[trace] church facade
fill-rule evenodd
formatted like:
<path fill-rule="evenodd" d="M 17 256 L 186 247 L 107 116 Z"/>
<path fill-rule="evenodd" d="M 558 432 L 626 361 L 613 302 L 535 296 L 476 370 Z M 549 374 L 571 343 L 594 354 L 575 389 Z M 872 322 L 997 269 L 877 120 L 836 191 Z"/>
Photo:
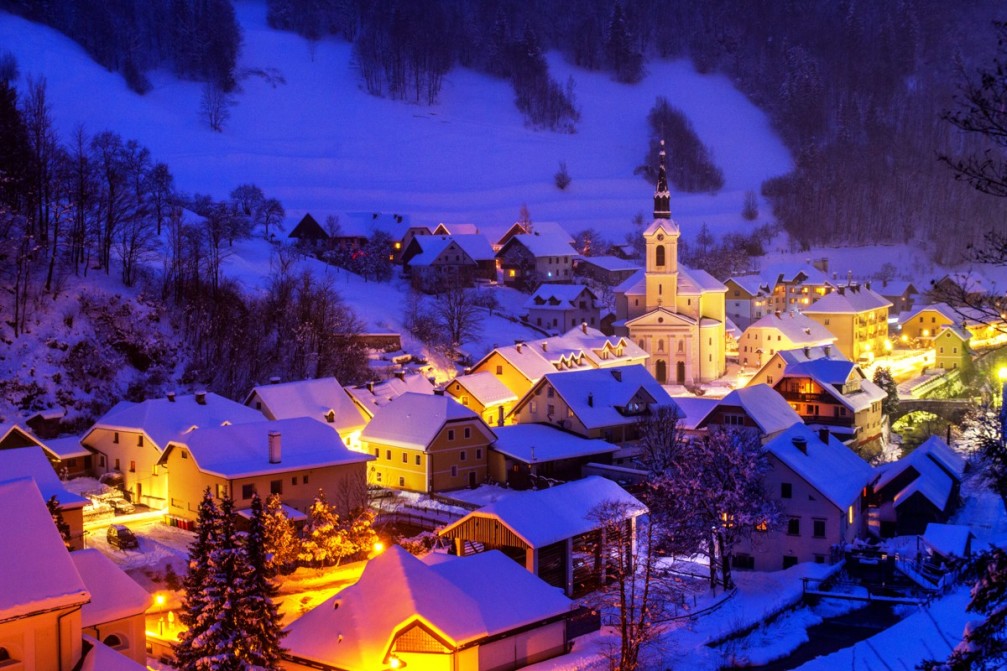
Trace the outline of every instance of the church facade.
<path fill-rule="evenodd" d="M 628 336 L 649 354 L 647 368 L 659 383 L 688 385 L 715 380 L 726 373 L 725 285 L 702 270 L 686 268 L 678 263 L 679 225 L 671 218 L 669 189 L 666 175 L 664 146 L 661 142 L 658 181 L 654 197 L 654 220 L 643 232 L 646 251 L 645 269 L 616 288 L 616 334 Z"/>

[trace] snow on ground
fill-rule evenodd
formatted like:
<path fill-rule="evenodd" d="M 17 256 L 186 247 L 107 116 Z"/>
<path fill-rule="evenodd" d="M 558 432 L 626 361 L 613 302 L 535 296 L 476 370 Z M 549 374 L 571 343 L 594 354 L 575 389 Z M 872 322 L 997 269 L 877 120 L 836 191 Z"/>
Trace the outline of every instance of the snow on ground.
<path fill-rule="evenodd" d="M 522 203 L 527 203 L 533 219 L 560 221 L 572 231 L 591 226 L 620 241 L 636 212 L 649 212 L 651 187 L 632 172 L 646 157 L 646 116 L 658 95 L 684 110 L 724 171 L 726 186 L 720 195 L 684 194 L 673 197 L 673 211 L 685 228 L 697 230 L 704 220 L 716 229 L 748 226 L 740 215 L 745 190 L 758 191 L 762 180 L 791 170 L 792 161 L 763 114 L 721 75 L 700 75 L 685 61 L 648 63 L 648 75 L 637 85 L 618 84 L 606 74 L 584 72 L 551 55 L 552 74 L 560 83 L 573 76 L 581 118 L 576 134 L 545 133 L 528 128 L 513 104 L 513 91 L 508 84 L 458 67 L 446 76 L 440 102 L 431 108 L 370 96 L 362 90 L 348 43 L 324 38 L 311 50 L 304 38 L 267 28 L 263 0 L 238 0 L 235 8 L 244 33 L 239 70 L 274 69 L 286 82 L 277 84 L 257 75 L 245 75 L 223 133 L 213 133 L 198 116 L 201 84 L 177 80 L 167 72 L 150 73 L 154 88 L 143 97 L 127 90 L 122 78 L 92 62 L 79 46 L 52 30 L 0 13 L 0 43 L 16 55 L 23 77 L 45 75 L 56 124 L 65 138 L 81 122 L 91 134 L 109 127 L 150 147 L 155 159 L 169 163 L 181 190 L 225 197 L 237 184 L 255 182 L 288 209 L 288 229 L 304 212 L 375 211 L 410 213 L 417 222 L 473 222 L 485 232 L 500 232 L 514 220 Z M 560 192 L 551 181 L 560 161 L 566 161 L 573 180 L 568 190 Z"/>

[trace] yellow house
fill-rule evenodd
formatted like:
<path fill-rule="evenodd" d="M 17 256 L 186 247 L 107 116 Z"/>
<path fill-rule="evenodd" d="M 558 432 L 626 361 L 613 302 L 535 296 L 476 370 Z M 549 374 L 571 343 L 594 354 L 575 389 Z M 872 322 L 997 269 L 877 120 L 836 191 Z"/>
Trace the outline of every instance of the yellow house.
<path fill-rule="evenodd" d="M 797 312 L 792 311 L 786 313 L 774 312 L 760 319 L 746 328 L 738 343 L 738 362 L 743 366 L 761 367 L 778 351 L 795 349 L 806 346 L 832 345 L 837 339 L 828 329 L 809 317 Z"/>
<path fill-rule="evenodd" d="M 945 303 L 937 303 L 928 305 L 919 306 L 913 311 L 901 318 L 901 337 L 906 342 L 921 341 L 927 344 L 931 343 L 945 326 L 952 326 L 962 321 L 961 317 L 957 315 L 951 307 Z"/>
<path fill-rule="evenodd" d="M 192 430 L 220 427 L 225 425 L 262 421 L 262 415 L 255 410 L 213 393 L 199 392 L 192 395 L 177 396 L 172 392 L 163 398 L 149 399 L 139 403 L 121 401 L 94 424 L 80 441 L 83 445 L 97 453 L 95 468 L 96 475 L 114 472 L 122 475 L 126 494 L 133 501 L 159 510 L 168 506 L 168 475 L 159 464 L 163 453 L 169 442 L 180 438 Z"/>
<path fill-rule="evenodd" d="M 378 411 L 360 436 L 363 448 L 374 456 L 368 471 L 368 483 L 383 487 L 423 492 L 436 492 L 475 486 L 487 479 L 488 446 L 495 440 L 495 435 L 477 413 L 444 394 L 431 395 L 406 393 Z"/>
<path fill-rule="evenodd" d="M 821 298 L 810 307 L 803 310 L 804 314 L 822 325 L 836 336 L 836 346 L 843 355 L 853 361 L 872 360 L 876 356 L 885 354 L 891 346 L 888 336 L 888 310 L 892 303 L 865 285 L 850 283 Z"/>
<path fill-rule="evenodd" d="M 38 489 L 30 478 L 0 483 L 0 534 L 6 551 L 0 553 L 0 668 L 45 671 L 70 671 L 82 656 L 81 608 L 90 601 L 91 597 L 60 537 Z"/>
<path fill-rule="evenodd" d="M 557 590 L 544 583 L 499 551 L 428 564 L 395 545 L 367 563 L 359 581 L 312 609 L 289 625 L 284 641 L 283 668 L 289 671 L 328 669 L 348 671 L 374 671 L 399 668 L 444 671 L 471 671 L 518 668 L 567 653 L 569 638 L 566 623 L 574 604 Z"/>
<path fill-rule="evenodd" d="M 322 422 L 311 418 L 293 418 L 197 430 L 169 443 L 159 463 L 171 474 L 168 513 L 172 517 L 185 520 L 195 520 L 203 493 L 207 488 L 219 498 L 232 496 L 237 510 L 248 507 L 254 494 L 264 497 L 277 493 L 285 505 L 306 513 L 321 489 L 341 515 L 366 504 L 366 464 L 374 458 L 347 448 L 338 434 Z"/>
<path fill-rule="evenodd" d="M 445 391 L 464 406 L 468 407 L 481 416 L 484 422 L 490 426 L 504 426 L 505 420 L 518 400 L 518 396 L 506 386 L 492 373 L 486 371 L 457 377 L 445 386 Z"/>
<path fill-rule="evenodd" d="M 968 369 L 972 364 L 972 353 L 969 347 L 969 342 L 971 335 L 968 331 L 958 326 L 950 325 L 942 328 L 933 340 L 933 348 L 935 352 L 935 363 L 937 368 L 941 368 L 947 371 Z"/>
<path fill-rule="evenodd" d="M 775 264 L 763 270 L 762 275 L 769 289 L 766 314 L 776 311 L 783 312 L 794 310 L 804 310 L 817 301 L 832 292 L 835 286 L 827 274 L 828 266 L 827 258 L 799 264 L 787 263 Z"/>

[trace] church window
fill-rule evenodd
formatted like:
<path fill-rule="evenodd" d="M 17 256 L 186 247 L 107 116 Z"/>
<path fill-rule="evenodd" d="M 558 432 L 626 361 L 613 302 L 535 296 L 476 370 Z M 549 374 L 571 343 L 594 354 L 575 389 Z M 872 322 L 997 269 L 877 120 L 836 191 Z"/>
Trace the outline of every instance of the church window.
<path fill-rule="evenodd" d="M 666 254 L 664 245 L 659 245 L 656 249 L 655 265 L 660 266 L 666 265 Z"/>
<path fill-rule="evenodd" d="M 658 287 L 658 295 L 662 295 L 663 293 L 663 285 L 659 284 Z"/>
<path fill-rule="evenodd" d="M 646 350 L 645 340 L 643 339 L 641 339 L 638 344 L 641 349 Z"/>
<path fill-rule="evenodd" d="M 684 351 L 684 340 L 679 340 L 678 342 L 678 346 L 677 348 L 679 353 L 685 352 Z"/>
<path fill-rule="evenodd" d="M 660 352 L 664 352 L 664 340 L 662 339 L 658 339 L 657 344 L 658 342 L 658 346 L 657 351 Z"/>

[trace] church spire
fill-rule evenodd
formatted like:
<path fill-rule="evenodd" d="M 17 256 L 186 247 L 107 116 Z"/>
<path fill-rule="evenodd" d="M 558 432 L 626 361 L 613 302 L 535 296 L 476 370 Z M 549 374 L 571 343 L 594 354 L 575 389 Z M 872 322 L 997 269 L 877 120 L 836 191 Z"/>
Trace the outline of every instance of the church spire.
<path fill-rule="evenodd" d="M 671 219 L 670 206 L 670 193 L 667 179 L 665 162 L 666 154 L 664 146 L 664 140 L 660 139 L 658 178 L 654 198 L 654 219 Z"/>

